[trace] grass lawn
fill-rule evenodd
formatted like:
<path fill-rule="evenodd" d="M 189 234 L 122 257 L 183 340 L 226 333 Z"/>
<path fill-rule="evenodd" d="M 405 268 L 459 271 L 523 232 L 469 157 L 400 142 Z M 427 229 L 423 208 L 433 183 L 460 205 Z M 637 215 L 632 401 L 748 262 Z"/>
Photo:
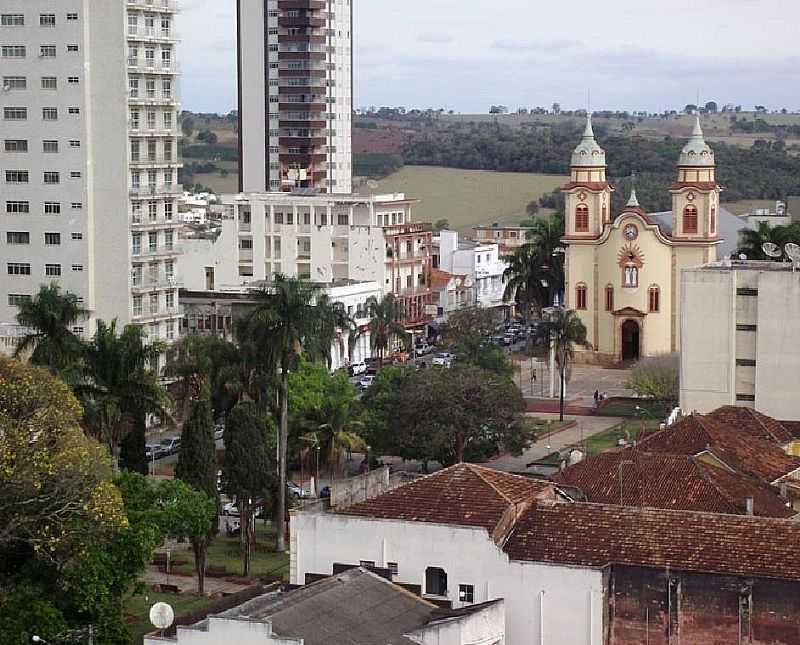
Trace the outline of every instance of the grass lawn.
<path fill-rule="evenodd" d="M 633 417 L 638 418 L 643 417 L 653 420 L 650 415 L 661 421 L 668 415 L 672 408 L 668 405 L 662 403 L 645 400 L 629 399 L 613 400 L 599 410 L 598 416 L 615 417 Z M 646 412 L 643 413 L 636 410 L 637 405 Z"/>
<path fill-rule="evenodd" d="M 423 166 L 406 166 L 399 171 L 379 181 L 377 189 L 369 189 L 365 186 L 358 187 L 357 192 L 387 193 L 403 192 L 422 201 L 413 211 L 413 220 L 435 222 L 440 219 L 447 219 L 452 229 L 468 234 L 476 224 L 507 223 L 517 223 L 526 219 L 525 208 L 528 203 L 564 184 L 568 178 L 559 176 L 527 173 L 510 173 Z"/>
<path fill-rule="evenodd" d="M 149 620 L 149 611 L 153 604 L 160 602 L 166 602 L 172 606 L 177 616 L 207 607 L 213 601 L 206 596 L 191 594 L 163 594 L 147 590 L 143 594 L 130 596 L 125 606 L 126 617 L 133 636 L 132 641 L 133 645 L 141 645 L 144 635 L 154 630 Z"/>
<path fill-rule="evenodd" d="M 636 439 L 643 430 L 653 430 L 658 428 L 659 423 L 650 419 L 645 420 L 629 421 L 625 421 L 606 430 L 585 439 L 583 443 L 583 448 L 588 455 L 597 454 L 616 447 L 620 438 L 626 439 L 629 443 Z"/>

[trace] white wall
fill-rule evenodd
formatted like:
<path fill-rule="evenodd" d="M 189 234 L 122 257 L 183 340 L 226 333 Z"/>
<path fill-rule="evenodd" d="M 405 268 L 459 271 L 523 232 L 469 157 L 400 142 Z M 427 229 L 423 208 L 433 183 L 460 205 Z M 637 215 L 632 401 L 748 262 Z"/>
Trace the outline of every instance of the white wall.
<path fill-rule="evenodd" d="M 389 561 L 399 564 L 394 581 L 424 586 L 426 567 L 442 567 L 448 574 L 448 598 L 457 608 L 459 584 L 474 584 L 476 603 L 501 598 L 505 600 L 506 624 L 506 644 L 511 645 L 598 645 L 602 644 L 603 610 L 602 572 L 598 570 L 512 561 L 490 539 L 487 531 L 482 529 L 417 522 L 406 522 L 350 517 L 343 515 L 294 512 L 291 519 L 290 583 L 303 584 L 306 573 L 331 573 L 333 563 L 357 564 L 363 560 L 374 561 L 377 566 L 386 567 Z"/>
<path fill-rule="evenodd" d="M 503 601 L 498 601 L 481 609 L 481 611 L 466 615 L 459 618 L 439 621 L 409 634 L 411 639 L 423 645 L 502 645 L 505 641 L 505 610 Z"/>
<path fill-rule="evenodd" d="M 267 131 L 265 73 L 265 50 L 266 36 L 264 32 L 266 3 L 262 0 L 238 0 L 239 62 L 241 69 L 240 83 L 242 93 L 239 108 L 241 115 L 242 160 L 240 172 L 244 191 L 268 191 L 266 140 Z"/>
<path fill-rule="evenodd" d="M 286 638 L 277 637 L 271 634 L 271 624 L 262 622 L 255 622 L 244 619 L 230 619 L 209 617 L 207 630 L 191 629 L 179 626 L 177 630 L 177 644 L 186 645 L 302 645 L 302 639 Z M 163 639 L 156 637 L 145 637 L 143 645 L 164 645 L 164 643 L 175 643 L 176 639 Z"/>

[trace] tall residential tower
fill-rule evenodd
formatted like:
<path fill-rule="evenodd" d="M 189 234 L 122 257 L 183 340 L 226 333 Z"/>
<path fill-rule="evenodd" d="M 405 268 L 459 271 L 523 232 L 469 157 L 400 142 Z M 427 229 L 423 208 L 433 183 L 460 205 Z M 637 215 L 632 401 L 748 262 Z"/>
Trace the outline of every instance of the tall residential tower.
<path fill-rule="evenodd" d="M 4 342 L 23 330 L 15 328 L 18 304 L 34 295 L 42 284 L 56 282 L 79 297 L 92 316 L 75 331 L 90 334 L 97 318 L 128 323 L 130 284 L 127 202 L 126 122 L 127 118 L 124 66 L 124 3 L 102 0 L 5 0 L 0 3 L 0 147 L 0 325 Z"/>
<path fill-rule="evenodd" d="M 352 112 L 352 0 L 237 0 L 238 24 L 239 107 L 241 149 L 240 192 L 290 191 L 299 188 L 312 188 L 331 193 L 350 193 L 352 189 L 351 126 Z"/>

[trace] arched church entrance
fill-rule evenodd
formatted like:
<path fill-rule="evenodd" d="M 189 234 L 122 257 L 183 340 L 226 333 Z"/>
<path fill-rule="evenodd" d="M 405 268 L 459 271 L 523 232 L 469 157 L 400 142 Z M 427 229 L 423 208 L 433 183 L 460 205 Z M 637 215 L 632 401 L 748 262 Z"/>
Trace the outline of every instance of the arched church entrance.
<path fill-rule="evenodd" d="M 621 329 L 622 339 L 622 361 L 634 361 L 640 359 L 640 328 L 638 323 L 633 320 L 626 320 L 622 325 Z"/>

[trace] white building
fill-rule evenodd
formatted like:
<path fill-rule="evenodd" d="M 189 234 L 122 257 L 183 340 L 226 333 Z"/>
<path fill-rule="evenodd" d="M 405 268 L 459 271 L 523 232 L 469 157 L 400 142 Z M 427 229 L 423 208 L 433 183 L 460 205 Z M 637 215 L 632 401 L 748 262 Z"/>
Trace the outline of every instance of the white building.
<path fill-rule="evenodd" d="M 128 97 L 128 143 L 131 245 L 132 264 L 131 281 L 132 318 L 134 322 L 141 324 L 150 338 L 171 341 L 176 338 L 180 319 L 177 302 L 179 286 L 176 275 L 178 229 L 182 223 L 178 213 L 177 201 L 183 191 L 177 181 L 180 164 L 178 156 L 179 121 L 177 44 L 178 40 L 175 25 L 177 0 L 126 0 L 127 17 L 126 21 Z"/>
<path fill-rule="evenodd" d="M 464 274 L 470 277 L 474 285 L 476 304 L 486 308 L 505 307 L 503 300 L 505 285 L 503 274 L 507 267 L 506 262 L 502 260 L 499 245 L 495 243 L 478 243 L 466 240 L 459 240 L 458 232 L 445 230 L 440 233 L 439 252 L 439 268 L 453 274 Z"/>
<path fill-rule="evenodd" d="M 800 379 L 800 351 L 797 340 L 800 335 L 800 272 L 794 272 L 788 263 L 727 261 L 684 270 L 682 276 L 680 405 L 684 410 L 705 413 L 725 405 L 751 407 L 769 416 L 784 420 L 800 420 L 800 401 L 797 395 L 797 384 Z"/>
<path fill-rule="evenodd" d="M 352 32 L 353 20 L 351 0 L 308 0 L 299 3 L 288 0 L 237 0 L 238 27 L 239 109 L 241 141 L 240 189 L 247 192 L 284 191 L 310 186 L 331 193 L 350 193 L 352 189 L 351 135 L 352 95 Z"/>
<path fill-rule="evenodd" d="M 92 316 L 75 331 L 91 335 L 96 319 L 118 319 L 121 325 L 130 321 L 130 251 L 128 243 L 126 134 L 127 118 L 125 67 L 125 4 L 103 0 L 4 0 L 0 5 L 0 109 L 2 113 L 0 164 L 0 250 L 3 278 L 0 282 L 0 324 L 14 326 L 18 304 L 37 293 L 41 284 L 56 282 L 79 297 Z"/>

